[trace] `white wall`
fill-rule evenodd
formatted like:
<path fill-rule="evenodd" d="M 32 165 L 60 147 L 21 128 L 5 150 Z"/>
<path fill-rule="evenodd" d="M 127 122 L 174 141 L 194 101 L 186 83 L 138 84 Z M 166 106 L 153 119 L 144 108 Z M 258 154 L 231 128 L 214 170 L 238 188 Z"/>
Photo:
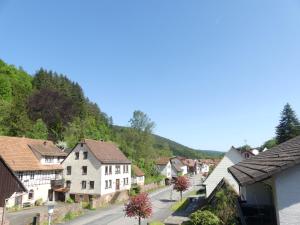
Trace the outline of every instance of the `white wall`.
<path fill-rule="evenodd" d="M 71 181 L 71 185 L 69 193 L 74 194 L 74 193 L 87 194 L 101 194 L 101 181 L 100 176 L 101 178 L 100 167 L 101 167 L 100 163 L 84 144 L 82 147 L 79 143 L 75 148 L 63 162 L 65 183 L 68 181 Z M 82 166 L 87 166 L 87 175 L 82 175 Z M 90 189 L 89 185 L 89 181 L 94 181 L 94 190 Z M 67 167 L 71 165 L 71 175 L 67 175 Z M 83 152 L 88 152 L 88 159 L 83 159 Z M 75 153 L 79 151 L 79 160 L 75 160 Z M 86 181 L 86 189 L 82 189 L 82 181 Z"/>
<path fill-rule="evenodd" d="M 181 167 L 182 173 L 182 175 L 186 175 L 188 172 L 188 167 L 185 165 Z"/>
<path fill-rule="evenodd" d="M 31 199 L 28 198 L 28 193 L 23 193 L 22 196 L 22 203 L 27 202 L 34 204 L 36 200 L 41 199 L 43 200 L 43 202 L 47 201 L 48 197 L 48 192 L 51 188 L 51 180 L 55 180 L 56 179 L 58 175 L 53 171 L 27 171 L 23 172 L 17 172 L 16 174 L 22 182 L 28 191 L 33 191 L 33 198 Z M 22 193 L 14 193 L 11 197 L 8 202 L 7 207 L 11 207 L 15 205 L 15 197 L 16 195 L 20 195 Z"/>
<path fill-rule="evenodd" d="M 300 165 L 299 165 L 284 171 L 275 176 L 274 181 L 275 188 L 274 191 L 275 205 L 277 213 L 278 224 L 283 225 L 299 225 L 300 223 L 300 169 Z"/>
<path fill-rule="evenodd" d="M 243 187 L 241 187 L 241 192 L 240 194 L 242 199 L 248 202 L 247 203 L 247 204 L 264 205 L 271 205 L 273 204 L 272 197 L 273 199 L 272 192 L 272 188 L 268 185 L 264 183 L 260 182 L 254 184 Z"/>
<path fill-rule="evenodd" d="M 71 181 L 71 187 L 69 193 L 72 194 L 97 194 L 102 195 L 114 192 L 116 191 L 116 179 L 120 179 L 120 190 L 129 190 L 131 187 L 131 165 L 128 165 L 128 173 L 124 173 L 123 168 L 124 164 L 120 164 L 120 169 L 121 173 L 116 175 L 115 171 L 116 165 L 112 164 L 101 164 L 95 157 L 91 151 L 87 148 L 85 144 L 82 147 L 79 143 L 72 152 L 66 159 L 63 163 L 64 170 L 64 174 L 65 182 L 69 180 Z M 110 165 L 112 166 L 112 174 L 105 174 L 105 167 Z M 105 180 L 111 180 L 112 184 L 112 188 L 105 188 Z M 82 175 L 82 166 L 87 166 L 87 175 Z M 71 166 L 72 170 L 71 175 L 67 175 L 67 166 Z M 89 185 L 89 181 L 94 181 L 94 189 L 90 189 Z M 83 152 L 88 151 L 88 158 L 83 160 Z M 75 153 L 79 151 L 79 160 L 75 160 Z M 82 189 L 82 181 L 86 181 L 86 189 Z M 123 178 L 128 178 L 128 185 L 125 185 Z"/>
<path fill-rule="evenodd" d="M 204 185 L 206 185 L 206 197 L 208 197 L 213 191 L 220 181 L 224 178 L 225 178 L 236 192 L 239 193 L 239 186 L 235 179 L 232 176 L 228 171 L 227 169 L 231 166 L 243 160 L 243 159 L 241 155 L 238 150 L 237 150 L 233 148 L 228 151 L 220 162 L 206 180 L 205 179 Z"/>
<path fill-rule="evenodd" d="M 131 187 L 131 165 L 128 165 L 128 173 L 123 173 L 123 164 L 120 164 L 121 173 L 116 175 L 115 170 L 116 165 L 112 165 L 112 174 L 105 175 L 105 166 L 108 166 L 106 165 L 102 165 L 101 168 L 101 178 L 102 176 L 101 183 L 101 194 L 108 194 L 116 191 L 116 180 L 119 179 L 120 181 L 120 189 L 118 190 L 129 190 Z M 112 182 L 112 187 L 107 189 L 105 187 L 105 180 L 111 180 Z M 128 178 L 128 185 L 125 185 L 124 182 L 124 178 Z"/>
<path fill-rule="evenodd" d="M 168 177 L 166 178 L 171 178 L 172 176 L 172 171 L 171 164 L 169 161 L 167 165 L 157 165 L 157 167 L 159 171 L 162 175 Z"/>

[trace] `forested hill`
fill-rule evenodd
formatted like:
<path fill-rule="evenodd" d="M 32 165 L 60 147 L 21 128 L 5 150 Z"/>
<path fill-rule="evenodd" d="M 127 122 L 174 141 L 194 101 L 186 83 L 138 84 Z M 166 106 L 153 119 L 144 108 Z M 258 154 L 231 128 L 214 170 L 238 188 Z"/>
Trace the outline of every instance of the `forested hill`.
<path fill-rule="evenodd" d="M 13 136 L 23 136 L 38 139 L 49 139 L 55 142 L 72 148 L 76 142 L 83 138 L 88 138 L 97 140 L 102 139 L 108 141 L 112 141 L 118 144 L 123 152 L 132 160 L 151 174 L 153 166 L 145 164 L 160 156 L 182 155 L 191 158 L 200 158 L 214 156 L 203 152 L 194 150 L 164 138 L 152 134 L 153 123 L 146 113 L 139 111 L 133 112 L 133 116 L 130 120 L 130 128 L 124 129 L 121 128 L 117 129 L 113 126 L 112 118 L 103 113 L 98 105 L 90 101 L 85 95 L 80 85 L 70 80 L 67 76 L 51 71 L 43 69 L 39 69 L 35 74 L 30 75 L 22 69 L 6 63 L 0 60 L 0 135 Z"/>
<path fill-rule="evenodd" d="M 219 158 L 223 156 L 224 154 L 223 152 L 208 150 L 198 150 L 191 148 L 188 147 L 166 138 L 155 134 L 152 134 L 153 140 L 153 147 L 155 151 L 163 153 L 167 151 L 168 153 L 169 151 L 171 155 L 176 156 L 181 156 L 189 158 Z M 125 130 L 130 128 L 118 126 L 113 126 L 113 128 L 116 132 L 120 134 L 120 133 L 125 132 Z"/>
<path fill-rule="evenodd" d="M 166 138 L 162 137 L 158 135 L 153 134 L 153 135 L 155 142 L 155 146 L 165 146 L 167 143 L 173 155 L 181 156 L 189 158 L 219 158 L 223 156 L 224 154 L 223 152 L 211 150 L 198 150 L 191 148 L 188 147 Z"/>

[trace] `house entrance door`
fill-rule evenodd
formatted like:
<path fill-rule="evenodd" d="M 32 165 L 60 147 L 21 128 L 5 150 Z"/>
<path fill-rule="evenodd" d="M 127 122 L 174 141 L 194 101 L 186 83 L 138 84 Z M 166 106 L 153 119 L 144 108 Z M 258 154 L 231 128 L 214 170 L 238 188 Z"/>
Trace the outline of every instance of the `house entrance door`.
<path fill-rule="evenodd" d="M 116 190 L 119 190 L 120 188 L 120 179 L 116 179 Z"/>

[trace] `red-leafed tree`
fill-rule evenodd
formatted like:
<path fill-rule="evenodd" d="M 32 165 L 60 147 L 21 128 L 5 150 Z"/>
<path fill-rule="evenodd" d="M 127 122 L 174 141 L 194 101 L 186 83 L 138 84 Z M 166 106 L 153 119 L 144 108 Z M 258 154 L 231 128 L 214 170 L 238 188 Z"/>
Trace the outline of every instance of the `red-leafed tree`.
<path fill-rule="evenodd" d="M 179 176 L 175 182 L 173 188 L 175 190 L 179 192 L 180 192 L 181 200 L 182 202 L 182 192 L 185 191 L 189 188 L 190 184 L 188 178 L 184 176 Z"/>
<path fill-rule="evenodd" d="M 142 193 L 138 195 L 131 197 L 129 201 L 125 206 L 125 215 L 128 217 L 134 217 L 138 219 L 139 221 L 139 225 L 141 225 L 141 219 L 144 219 L 150 217 L 152 213 L 152 205 L 147 193 Z"/>

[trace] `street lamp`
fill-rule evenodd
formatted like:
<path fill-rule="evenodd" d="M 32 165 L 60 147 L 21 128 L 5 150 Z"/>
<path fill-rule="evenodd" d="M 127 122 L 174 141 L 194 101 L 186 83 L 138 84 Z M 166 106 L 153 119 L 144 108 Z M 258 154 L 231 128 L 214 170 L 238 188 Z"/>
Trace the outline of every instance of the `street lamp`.
<path fill-rule="evenodd" d="M 53 201 L 49 201 L 44 205 L 48 206 L 48 225 L 51 225 L 51 217 L 54 211 L 54 209 L 55 203 Z"/>

